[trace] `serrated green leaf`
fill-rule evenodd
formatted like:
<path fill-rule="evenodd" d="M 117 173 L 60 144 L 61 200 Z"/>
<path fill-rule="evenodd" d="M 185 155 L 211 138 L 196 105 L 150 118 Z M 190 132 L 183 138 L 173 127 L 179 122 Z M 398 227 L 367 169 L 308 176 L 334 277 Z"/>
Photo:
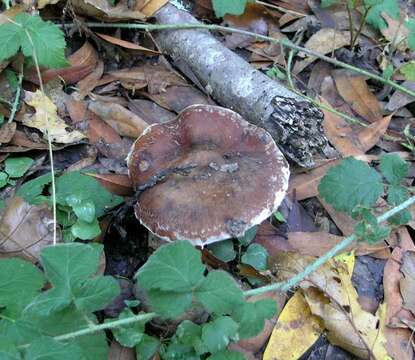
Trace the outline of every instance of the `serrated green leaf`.
<path fill-rule="evenodd" d="M 252 228 L 248 229 L 242 237 L 238 237 L 238 240 L 241 245 L 246 246 L 250 244 L 257 234 L 258 226 L 253 226 Z"/>
<path fill-rule="evenodd" d="M 228 316 L 223 316 L 218 318 L 217 318 L 211 322 L 204 324 L 202 328 L 202 340 L 206 347 L 210 353 L 215 353 L 224 350 L 228 345 L 232 341 L 239 341 L 238 332 L 238 325 L 233 319 Z"/>
<path fill-rule="evenodd" d="M 146 263 L 139 270 L 136 275 L 141 287 L 146 290 L 155 289 L 159 289 L 164 291 L 183 292 L 188 292 L 193 290 L 203 279 L 203 275 L 205 268 L 201 261 L 201 254 L 187 241 L 177 241 L 172 243 L 164 245 L 159 248 L 151 255 Z"/>
<path fill-rule="evenodd" d="M 145 323 L 143 322 L 133 322 L 135 323 L 120 326 L 114 329 L 113 328 L 113 333 L 116 339 L 122 346 L 129 347 L 133 347 L 140 343 L 143 340 Z M 125 308 L 120 314 L 118 318 L 119 320 L 129 318 L 135 315 L 129 308 Z"/>
<path fill-rule="evenodd" d="M 244 13 L 246 5 L 248 2 L 248 0 L 212 0 L 212 4 L 216 17 L 222 17 L 227 14 L 234 15 L 241 15 Z"/>
<path fill-rule="evenodd" d="M 30 168 L 34 161 L 33 159 L 26 157 L 16 157 L 12 158 L 9 158 L 5 160 L 5 172 L 12 178 L 18 178 L 24 175 L 26 171 Z"/>
<path fill-rule="evenodd" d="M 41 337 L 32 342 L 28 348 L 25 355 L 25 360 L 78 360 L 82 358 L 82 353 L 78 345 L 74 343 L 70 344 L 59 342 L 55 340 L 51 337 Z"/>
<path fill-rule="evenodd" d="M 366 19 L 366 22 L 371 25 L 375 28 L 379 30 L 386 28 L 387 24 L 381 15 L 382 13 L 386 13 L 393 18 L 398 19 L 400 15 L 400 11 L 399 6 L 396 0 L 364 0 L 364 3 L 367 8 L 369 8 Z"/>
<path fill-rule="evenodd" d="M 15 345 L 9 340 L 4 338 L 0 338 L 0 359 L 5 360 L 20 360 L 22 359 L 20 353 Z"/>
<path fill-rule="evenodd" d="M 4 307 L 2 311 L 3 315 L 13 319 L 18 316 L 26 305 L 32 301 L 39 293 L 45 282 L 45 279 L 41 271 L 32 264 L 19 258 L 13 258 L 0 260 L 0 309 Z"/>
<path fill-rule="evenodd" d="M 202 331 L 202 327 L 188 320 L 184 320 L 177 328 L 176 333 L 173 341 L 192 347 L 196 353 L 196 354 L 201 355 L 208 351 L 204 345 L 201 339 Z"/>
<path fill-rule="evenodd" d="M 212 252 L 214 256 L 221 260 L 225 262 L 228 262 L 234 260 L 236 256 L 236 253 L 234 249 L 233 241 L 231 240 L 224 240 L 226 241 L 222 241 L 214 243 L 208 246 L 208 249 Z"/>
<path fill-rule="evenodd" d="M 259 270 L 267 270 L 268 252 L 262 245 L 255 243 L 249 245 L 245 253 L 242 257 L 241 259 L 242 263 L 250 265 L 256 269 Z"/>
<path fill-rule="evenodd" d="M 146 291 L 148 296 L 152 311 L 153 311 L 162 316 L 168 318 L 176 318 L 180 316 L 192 305 L 192 301 L 193 297 L 191 292 L 185 292 L 181 293 L 166 291 L 161 291 L 157 289 L 151 289 Z"/>
<path fill-rule="evenodd" d="M 388 222 L 393 225 L 399 226 L 407 224 L 408 222 L 412 220 L 412 216 L 410 212 L 406 209 L 401 211 L 397 214 L 388 219 Z"/>
<path fill-rule="evenodd" d="M 160 341 L 154 337 L 150 336 L 146 334 L 143 334 L 143 336 L 140 342 L 136 345 L 135 349 L 136 349 L 137 360 L 148 360 L 152 359 L 155 353 L 159 347 L 160 345 Z"/>
<path fill-rule="evenodd" d="M 78 238 L 84 240 L 89 240 L 93 239 L 101 234 L 101 229 L 98 221 L 95 217 L 92 223 L 81 220 L 79 218 L 76 223 L 71 226 L 71 230 L 72 234 L 75 238 Z"/>
<path fill-rule="evenodd" d="M 190 346 L 178 343 L 172 342 L 168 345 L 167 349 L 161 349 L 161 355 L 163 360 L 200 360 L 200 356 L 195 353 L 194 349 Z"/>
<path fill-rule="evenodd" d="M 389 183 L 393 184 L 397 184 L 401 182 L 408 174 L 409 170 L 409 164 L 397 155 L 393 154 L 386 154 L 381 157 L 380 162 L 380 169 L 383 175 Z"/>
<path fill-rule="evenodd" d="M 49 184 L 52 180 L 51 173 L 47 173 L 25 183 L 17 190 L 16 195 L 20 196 L 27 202 L 31 204 L 38 204 L 42 202 L 45 202 L 46 198 L 41 195 L 43 191 L 45 186 Z"/>
<path fill-rule="evenodd" d="M 329 169 L 321 181 L 318 188 L 321 197 L 337 210 L 346 212 L 350 214 L 355 207 L 359 205 L 365 207 L 372 207 L 383 192 L 383 186 L 380 175 L 374 170 L 368 166 L 365 162 L 348 157 L 339 164 Z"/>
<path fill-rule="evenodd" d="M 207 360 L 246 360 L 245 356 L 241 353 L 236 351 L 225 350 L 214 354 L 208 357 Z"/>
<path fill-rule="evenodd" d="M 1 171 L 0 174 L 0 188 L 1 188 L 7 185 L 8 183 L 8 179 L 9 179 L 8 175 L 4 172 Z"/>
<path fill-rule="evenodd" d="M 242 306 L 235 308 L 232 317 L 238 322 L 239 326 L 239 335 L 241 339 L 249 338 L 257 335 L 263 330 L 266 319 L 271 319 L 275 314 L 277 310 L 277 306 L 275 301 L 271 299 L 265 299 L 254 302 L 247 302 Z"/>
<path fill-rule="evenodd" d="M 95 206 L 96 216 L 98 217 L 103 216 L 105 212 L 113 207 L 123 203 L 123 198 L 110 193 L 94 178 L 76 171 L 66 173 L 58 178 L 56 181 L 56 198 L 58 203 L 62 205 L 67 205 L 66 200 L 68 196 L 76 195 L 80 200 L 89 200 L 93 202 Z"/>
<path fill-rule="evenodd" d="M 223 271 L 215 270 L 217 271 L 211 271 L 194 293 L 198 300 L 209 312 L 221 315 L 222 314 L 228 314 L 232 312 L 235 307 L 243 305 L 244 301 L 243 293 L 234 280 L 229 274 Z"/>
<path fill-rule="evenodd" d="M 399 68 L 399 72 L 403 75 L 404 75 L 405 79 L 409 81 L 415 81 L 415 61 L 411 61 L 403 65 Z"/>
<path fill-rule="evenodd" d="M 11 23 L 6 23 L 1 25 L 0 26 L 0 61 L 5 60 L 17 54 L 21 44 L 20 40 L 20 36 L 22 31 L 18 25 Z"/>

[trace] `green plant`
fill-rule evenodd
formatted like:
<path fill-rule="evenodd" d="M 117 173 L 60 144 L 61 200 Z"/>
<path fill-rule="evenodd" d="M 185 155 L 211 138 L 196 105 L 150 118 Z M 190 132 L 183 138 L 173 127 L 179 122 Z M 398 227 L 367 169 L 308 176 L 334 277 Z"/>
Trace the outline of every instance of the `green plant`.
<path fill-rule="evenodd" d="M 409 164 L 396 155 L 387 153 L 380 158 L 379 173 L 364 162 L 350 157 L 345 159 L 338 165 L 330 169 L 320 182 L 319 189 L 320 196 L 337 210 L 347 213 L 360 223 L 356 224 L 355 233 L 357 237 L 373 243 L 387 237 L 392 229 L 388 226 L 380 226 L 375 215 L 375 205 L 383 194 L 389 207 L 393 207 L 406 201 L 410 196 L 408 189 L 403 184 L 409 170 Z M 405 224 L 412 219 L 409 211 L 405 209 L 388 219 L 389 224 L 397 226 Z"/>
<path fill-rule="evenodd" d="M 251 2 L 255 2 L 255 0 L 229 0 L 225 1 L 221 0 L 212 0 L 212 3 L 215 14 L 218 17 L 222 17 L 227 14 L 234 15 L 241 15 L 244 13 L 247 3 Z"/>
<path fill-rule="evenodd" d="M 0 171 L 0 189 L 8 184 L 15 185 L 15 179 L 22 177 L 29 169 L 32 165 L 34 161 L 28 157 L 10 157 L 5 160 L 4 165 L 4 171 Z"/>
<path fill-rule="evenodd" d="M 78 238 L 84 240 L 92 239 L 99 235 L 101 231 L 98 220 L 109 209 L 122 203 L 123 199 L 110 193 L 95 179 L 80 172 L 69 172 L 59 177 L 56 182 L 56 197 L 58 222 L 61 224 L 65 241 L 72 241 Z M 51 181 L 51 174 L 45 174 L 24 184 L 17 192 L 17 195 L 21 196 L 28 202 L 34 204 L 39 204 L 47 201 L 51 201 L 49 196 L 44 195 L 44 189 Z"/>

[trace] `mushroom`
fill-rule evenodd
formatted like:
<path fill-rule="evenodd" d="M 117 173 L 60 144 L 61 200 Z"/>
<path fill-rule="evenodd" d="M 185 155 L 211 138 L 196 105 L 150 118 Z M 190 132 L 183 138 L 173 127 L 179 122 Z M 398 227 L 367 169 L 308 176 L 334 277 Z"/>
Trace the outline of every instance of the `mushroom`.
<path fill-rule="evenodd" d="M 166 123 L 150 125 L 135 142 L 127 159 L 130 177 L 138 195 L 135 211 L 136 216 L 145 227 L 158 236 L 166 240 L 186 240 L 201 246 L 218 241 L 243 235 L 249 228 L 260 223 L 272 214 L 277 209 L 284 197 L 288 186 L 289 166 L 269 133 L 262 129 L 247 122 L 238 114 L 228 109 L 210 105 L 193 105 L 181 112 L 176 119 Z"/>

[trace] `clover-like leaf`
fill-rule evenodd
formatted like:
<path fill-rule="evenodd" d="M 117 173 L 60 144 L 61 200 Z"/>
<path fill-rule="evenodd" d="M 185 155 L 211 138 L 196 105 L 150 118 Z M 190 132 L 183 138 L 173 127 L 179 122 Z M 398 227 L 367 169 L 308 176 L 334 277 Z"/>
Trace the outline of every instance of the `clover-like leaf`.
<path fill-rule="evenodd" d="M 382 194 L 384 190 L 380 175 L 374 170 L 368 166 L 365 162 L 350 157 L 345 159 L 339 164 L 329 169 L 319 184 L 319 190 L 320 196 L 337 210 L 346 212 L 350 214 L 355 207 L 359 205 L 365 207 L 372 207 Z"/>

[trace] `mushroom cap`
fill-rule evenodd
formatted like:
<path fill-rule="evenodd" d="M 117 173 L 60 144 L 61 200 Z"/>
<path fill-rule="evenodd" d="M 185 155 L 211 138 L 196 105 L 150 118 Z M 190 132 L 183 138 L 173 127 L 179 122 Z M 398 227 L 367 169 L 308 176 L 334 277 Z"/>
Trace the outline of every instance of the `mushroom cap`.
<path fill-rule="evenodd" d="M 176 119 L 167 123 L 150 125 L 135 142 L 127 159 L 130 177 L 135 188 L 141 191 L 135 209 L 136 216 L 145 227 L 158 236 L 167 240 L 190 240 L 193 244 L 202 246 L 209 243 L 243 235 L 245 231 L 269 217 L 278 207 L 283 199 L 288 188 L 289 166 L 269 133 L 262 129 L 247 122 L 238 114 L 228 109 L 210 105 L 193 105 L 181 112 Z"/>

